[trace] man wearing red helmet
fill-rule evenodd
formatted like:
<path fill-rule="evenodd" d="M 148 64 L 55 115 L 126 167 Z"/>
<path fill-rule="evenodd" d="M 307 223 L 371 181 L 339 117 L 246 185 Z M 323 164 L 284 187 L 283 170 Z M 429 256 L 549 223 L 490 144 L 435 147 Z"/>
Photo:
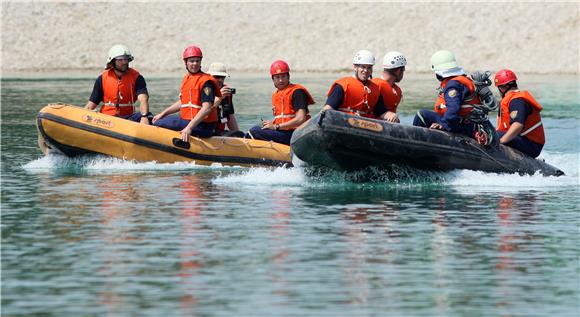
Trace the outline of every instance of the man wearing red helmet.
<path fill-rule="evenodd" d="M 154 125 L 181 132 L 182 140 L 186 142 L 189 141 L 189 136 L 206 137 L 212 136 L 218 120 L 217 108 L 212 107 L 216 96 L 221 98 L 221 93 L 217 82 L 212 76 L 201 71 L 201 63 L 203 56 L 202 52 L 200 48 L 192 45 L 186 48 L 183 53 L 183 59 L 188 72 L 183 78 L 180 90 L 179 100 L 152 118 Z M 179 116 L 166 116 L 180 111 Z"/>
<path fill-rule="evenodd" d="M 129 67 L 129 63 L 133 60 L 133 56 L 127 46 L 118 44 L 110 48 L 108 54 L 108 61 L 105 70 L 96 80 L 90 97 L 85 108 L 92 110 L 96 109 L 99 104 L 101 104 L 100 112 L 106 114 L 119 117 L 144 124 L 150 124 L 150 119 L 153 115 L 149 112 L 148 97 L 148 93 L 144 77 L 136 70 Z M 139 101 L 139 112 L 135 112 L 135 104 Z"/>
<path fill-rule="evenodd" d="M 517 78 L 514 72 L 508 69 L 502 69 L 496 73 L 494 82 L 502 97 L 498 120 L 497 132 L 500 138 L 500 143 L 514 148 L 532 157 L 537 157 L 540 153 L 545 143 L 545 136 L 540 114 L 542 107 L 528 91 L 519 90 L 517 84 Z"/>
<path fill-rule="evenodd" d="M 274 116 L 274 120 L 267 120 L 262 122 L 261 126 L 255 126 L 249 130 L 245 137 L 251 137 L 255 139 L 266 140 L 289 145 L 293 131 L 310 117 L 309 113 L 308 106 L 314 104 L 315 102 L 311 95 L 304 86 L 298 84 L 290 83 L 289 66 L 284 60 L 277 60 L 271 64 L 270 71 L 271 77 L 274 85 L 277 89 L 272 96 L 272 108 Z"/>

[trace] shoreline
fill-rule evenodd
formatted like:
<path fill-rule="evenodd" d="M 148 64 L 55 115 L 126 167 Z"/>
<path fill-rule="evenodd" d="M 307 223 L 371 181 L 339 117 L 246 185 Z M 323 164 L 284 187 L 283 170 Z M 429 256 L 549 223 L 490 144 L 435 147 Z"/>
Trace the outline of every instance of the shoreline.
<path fill-rule="evenodd" d="M 75 2 L 2 1 L 1 72 L 10 76 L 42 71 L 51 73 L 96 72 L 106 63 L 108 49 L 114 44 L 127 44 L 135 57 L 132 66 L 144 73 L 179 73 L 182 68 L 181 58 L 184 47 L 194 44 L 203 49 L 204 65 L 219 61 L 235 72 L 267 72 L 273 60 L 284 59 L 293 70 L 306 73 L 349 72 L 355 51 L 368 49 L 376 56 L 378 69 L 386 52 L 397 51 L 404 53 L 408 62 L 407 73 L 428 73 L 430 69 L 430 56 L 441 48 L 454 52 L 459 64 L 469 71 L 476 69 L 496 71 L 502 68 L 510 68 L 517 73 L 558 74 L 580 74 L 580 5 L 576 3 L 540 3 L 532 2 L 490 3 L 446 2 L 436 3 L 414 2 L 221 2 L 214 3 L 154 2 L 125 2 L 115 11 L 108 2 Z"/>
<path fill-rule="evenodd" d="M 103 69 L 85 69 L 81 70 L 77 69 L 73 70 L 65 69 L 59 70 L 16 71 L 3 71 L 0 75 L 0 80 L 37 79 L 94 79 L 102 73 Z M 335 75 L 337 76 L 348 76 L 350 70 L 339 70 L 335 71 L 291 71 L 293 75 L 304 78 L 309 76 L 316 77 Z M 233 70 L 228 70 L 230 77 L 239 79 L 260 77 L 269 78 L 268 72 L 263 70 Z M 145 78 L 161 79 L 164 78 L 179 78 L 183 77 L 184 69 L 172 72 L 166 71 L 140 71 Z M 554 77 L 575 79 L 580 82 L 577 74 L 565 72 L 545 74 L 546 73 L 522 72 L 517 72 L 522 77 Z M 434 77 L 433 72 L 421 72 L 405 71 L 406 78 L 411 77 L 421 78 L 424 77 Z M 374 69 L 373 74 L 377 77 L 380 73 L 380 69 Z M 473 71 L 467 70 L 468 76 Z M 492 76 L 496 73 L 492 70 Z M 206 71 L 205 66 L 202 71 Z"/>

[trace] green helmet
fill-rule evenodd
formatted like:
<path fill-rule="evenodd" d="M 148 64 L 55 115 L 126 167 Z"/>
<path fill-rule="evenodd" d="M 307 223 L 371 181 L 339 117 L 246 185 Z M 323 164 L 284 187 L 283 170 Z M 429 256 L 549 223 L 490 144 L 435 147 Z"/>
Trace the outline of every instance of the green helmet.
<path fill-rule="evenodd" d="M 458 67 L 458 65 L 456 61 L 455 56 L 452 52 L 445 50 L 441 50 L 434 53 L 431 57 L 431 67 L 434 72 L 445 70 Z"/>
<path fill-rule="evenodd" d="M 118 44 L 114 45 L 109 49 L 108 54 L 108 58 L 107 63 L 109 63 L 115 59 L 117 57 L 125 56 L 126 57 L 131 61 L 134 59 L 132 54 L 128 47 L 124 45 Z"/>

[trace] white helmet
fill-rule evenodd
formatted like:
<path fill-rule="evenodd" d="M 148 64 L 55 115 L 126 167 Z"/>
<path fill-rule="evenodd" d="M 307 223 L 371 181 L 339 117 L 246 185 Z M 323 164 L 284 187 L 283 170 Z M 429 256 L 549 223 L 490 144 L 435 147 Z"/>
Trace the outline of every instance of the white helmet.
<path fill-rule="evenodd" d="M 353 59 L 353 64 L 358 65 L 374 65 L 375 63 L 375 58 L 371 51 L 365 50 L 359 50 L 355 55 Z"/>
<path fill-rule="evenodd" d="M 108 52 L 108 58 L 107 63 L 109 63 L 117 57 L 124 56 L 126 56 L 131 62 L 134 58 L 131 52 L 127 46 L 119 44 L 116 44 L 111 47 Z"/>
<path fill-rule="evenodd" d="M 211 64 L 208 70 L 208 73 L 213 76 L 218 76 L 229 77 L 229 75 L 227 72 L 226 66 L 223 63 L 215 62 Z"/>
<path fill-rule="evenodd" d="M 406 65 L 407 63 L 406 58 L 402 53 L 395 51 L 391 51 L 387 53 L 386 53 L 383 59 L 383 68 L 386 69 L 392 69 L 402 67 Z"/>

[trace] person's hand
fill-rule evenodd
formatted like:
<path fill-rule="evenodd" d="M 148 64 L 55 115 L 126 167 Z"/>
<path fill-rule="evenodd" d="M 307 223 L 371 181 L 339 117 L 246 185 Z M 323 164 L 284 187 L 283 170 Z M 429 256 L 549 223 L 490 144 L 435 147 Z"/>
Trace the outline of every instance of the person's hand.
<path fill-rule="evenodd" d="M 392 123 L 400 123 L 400 122 L 399 118 L 395 112 L 388 111 L 385 115 L 385 121 Z"/>
<path fill-rule="evenodd" d="M 152 123 L 154 123 L 159 120 L 163 118 L 164 117 L 163 114 L 160 113 L 160 114 L 155 115 L 152 119 Z"/>
<path fill-rule="evenodd" d="M 225 87 L 225 86 L 220 89 L 222 96 L 222 97 L 226 97 L 231 95 L 231 91 L 229 87 Z"/>
<path fill-rule="evenodd" d="M 150 125 L 148 124 L 150 124 L 149 119 L 148 117 L 141 117 L 140 122 L 142 124 Z"/>
<path fill-rule="evenodd" d="M 443 130 L 443 126 L 441 124 L 435 123 L 431 123 L 433 124 L 429 127 L 432 129 L 434 129 Z"/>
<path fill-rule="evenodd" d="M 274 126 L 273 121 L 265 120 L 267 121 L 262 121 L 262 129 L 268 129 L 275 130 L 275 124 Z"/>
<path fill-rule="evenodd" d="M 192 129 L 188 127 L 187 127 L 180 131 L 182 139 L 185 142 L 189 142 L 189 138 L 191 134 L 191 131 Z"/>

